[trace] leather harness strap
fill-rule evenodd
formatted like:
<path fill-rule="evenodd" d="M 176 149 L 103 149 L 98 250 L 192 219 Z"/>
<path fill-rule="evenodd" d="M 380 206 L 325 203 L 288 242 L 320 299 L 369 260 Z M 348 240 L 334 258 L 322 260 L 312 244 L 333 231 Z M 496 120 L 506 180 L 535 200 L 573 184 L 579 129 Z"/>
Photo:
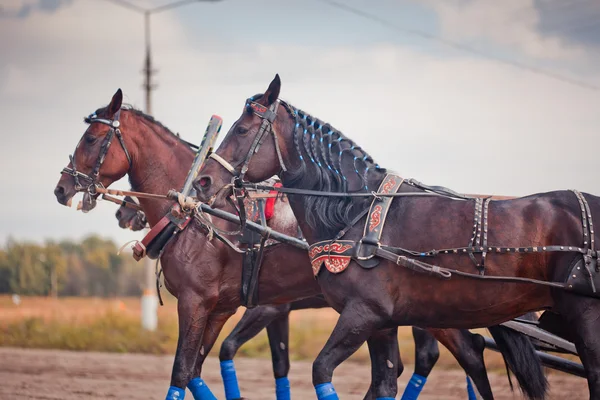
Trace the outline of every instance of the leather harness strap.
<path fill-rule="evenodd" d="M 142 240 L 141 242 L 137 242 L 132 248 L 133 252 L 133 258 L 138 261 L 146 256 L 146 250 L 148 246 L 152 241 L 171 221 L 166 214 L 150 231 Z"/>
<path fill-rule="evenodd" d="M 392 197 L 380 197 L 379 194 L 384 195 L 397 192 L 404 181 L 404 179 L 394 174 L 388 174 L 382 181 L 378 191 L 378 195 L 374 198 L 370 207 L 369 215 L 365 224 L 362 241 L 365 243 L 377 245 L 380 240 L 387 215 L 393 199 Z"/>

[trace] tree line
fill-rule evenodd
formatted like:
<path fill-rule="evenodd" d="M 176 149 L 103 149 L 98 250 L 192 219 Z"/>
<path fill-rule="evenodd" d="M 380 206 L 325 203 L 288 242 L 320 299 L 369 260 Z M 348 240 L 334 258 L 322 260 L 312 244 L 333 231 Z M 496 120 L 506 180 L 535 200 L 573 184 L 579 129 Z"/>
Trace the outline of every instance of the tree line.
<path fill-rule="evenodd" d="M 0 293 L 47 296 L 98 296 L 102 297 L 119 296 L 136 296 L 141 294 L 143 279 L 143 264 L 136 262 L 129 253 L 117 255 L 118 248 L 114 242 L 92 234 L 78 242 L 69 240 L 61 241 L 48 241 L 42 245 L 9 239 L 0 250 Z"/>

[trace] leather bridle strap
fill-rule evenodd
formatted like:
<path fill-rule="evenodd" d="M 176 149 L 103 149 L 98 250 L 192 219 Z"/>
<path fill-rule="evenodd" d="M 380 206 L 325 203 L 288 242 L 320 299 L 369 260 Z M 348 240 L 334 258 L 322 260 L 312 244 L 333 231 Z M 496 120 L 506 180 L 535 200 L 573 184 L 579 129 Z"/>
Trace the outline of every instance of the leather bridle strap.
<path fill-rule="evenodd" d="M 248 169 L 251 159 L 259 150 L 267 135 L 271 134 L 273 135 L 275 147 L 282 172 L 287 171 L 281 152 L 277 135 L 272 125 L 275 120 L 280 102 L 278 99 L 268 108 L 256 102 L 251 99 L 247 99 L 245 108 L 250 112 L 259 117 L 262 121 L 257 134 L 244 160 L 240 163 L 234 166 L 216 153 L 212 153 L 209 157 L 216 161 L 228 171 L 233 176 L 242 181 Z M 239 173 L 236 169 L 240 167 Z"/>
<path fill-rule="evenodd" d="M 98 181 L 99 172 L 111 145 L 114 136 L 116 136 L 127 158 L 130 170 L 132 166 L 132 158 L 125 144 L 120 128 L 120 120 L 121 108 L 115 114 L 113 119 L 98 118 L 95 113 L 85 118 L 85 122 L 89 124 L 95 123 L 99 123 L 110 126 L 110 128 L 103 142 L 95 164 L 93 170 L 89 175 L 77 170 L 75 162 L 74 154 L 69 156 L 73 168 L 64 168 L 62 172 L 73 176 L 77 190 L 82 190 L 86 189 L 93 194 L 94 188 L 101 185 Z M 86 180 L 87 186 L 81 184 L 80 179 Z M 80 140 L 75 150 L 81 145 Z"/>
<path fill-rule="evenodd" d="M 259 130 L 243 162 L 235 167 L 214 152 L 209 156 L 226 169 L 233 176 L 234 192 L 238 205 L 238 209 L 241 227 L 243 229 L 246 223 L 246 213 L 243 201 L 245 194 L 245 189 L 243 184 L 243 180 L 248 169 L 251 160 L 254 154 L 258 152 L 267 135 L 272 134 L 276 151 L 282 172 L 288 171 L 282 157 L 277 136 L 272 125 L 276 118 L 280 101 L 278 99 L 268 108 L 256 102 L 252 99 L 247 99 L 245 107 L 247 111 L 252 113 L 257 116 L 262 120 Z M 236 171 L 237 167 L 241 165 L 239 172 Z"/>
<path fill-rule="evenodd" d="M 240 180 L 242 181 L 248 169 L 250 161 L 254 154 L 258 152 L 265 138 L 269 133 L 273 135 L 276 149 L 279 159 L 281 168 L 285 172 L 287 169 L 281 157 L 277 137 L 272 125 L 276 117 L 279 104 L 279 100 L 276 101 L 268 108 L 250 99 L 245 103 L 248 110 L 263 120 L 262 121 L 257 135 L 250 148 L 242 165 L 239 175 Z"/>

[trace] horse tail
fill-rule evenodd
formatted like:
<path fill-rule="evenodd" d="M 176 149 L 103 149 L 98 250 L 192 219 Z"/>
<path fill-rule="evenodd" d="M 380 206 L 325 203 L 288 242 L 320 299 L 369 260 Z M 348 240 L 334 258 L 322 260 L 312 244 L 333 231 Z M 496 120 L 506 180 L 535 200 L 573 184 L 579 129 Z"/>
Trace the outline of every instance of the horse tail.
<path fill-rule="evenodd" d="M 504 359 L 506 365 L 510 383 L 512 388 L 509 370 L 513 372 L 523 393 L 530 399 L 535 400 L 544 399 L 548 388 L 548 383 L 543 371 L 542 365 L 533 345 L 528 337 L 518 332 L 503 326 L 493 326 L 488 328 L 498 347 Z"/>

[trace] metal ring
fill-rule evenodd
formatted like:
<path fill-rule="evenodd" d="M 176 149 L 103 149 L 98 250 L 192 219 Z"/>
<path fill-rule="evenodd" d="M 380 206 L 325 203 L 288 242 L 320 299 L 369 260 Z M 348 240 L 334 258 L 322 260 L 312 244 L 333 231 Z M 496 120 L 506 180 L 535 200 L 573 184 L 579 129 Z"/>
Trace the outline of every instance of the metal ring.
<path fill-rule="evenodd" d="M 96 184 L 93 183 L 88 186 L 87 190 L 90 195 L 96 195 L 97 193 L 97 189 Z"/>

